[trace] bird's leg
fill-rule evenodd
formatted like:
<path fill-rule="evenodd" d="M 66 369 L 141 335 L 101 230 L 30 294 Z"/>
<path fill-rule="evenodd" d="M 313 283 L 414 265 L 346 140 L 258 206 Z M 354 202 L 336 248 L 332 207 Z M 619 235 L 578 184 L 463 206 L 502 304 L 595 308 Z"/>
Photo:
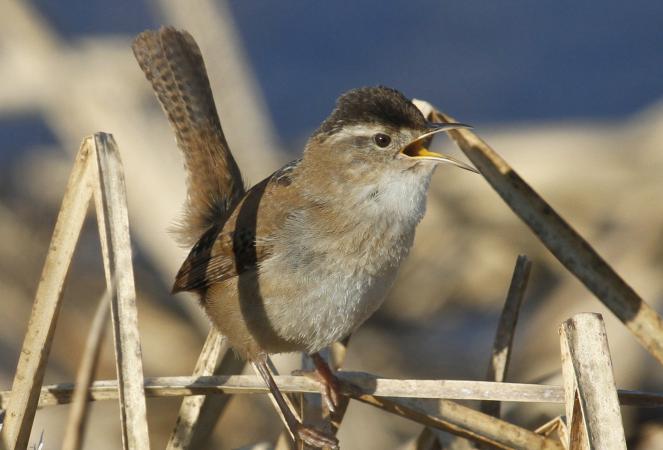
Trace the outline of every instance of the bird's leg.
<path fill-rule="evenodd" d="M 259 357 L 252 362 L 269 388 L 275 400 L 285 419 L 287 426 L 294 437 L 308 445 L 319 448 L 327 447 L 333 449 L 338 449 L 338 441 L 335 437 L 324 433 L 314 428 L 302 424 L 295 416 L 288 406 L 271 373 L 267 364 L 266 357 Z"/>
<path fill-rule="evenodd" d="M 339 405 L 341 392 L 340 384 L 337 378 L 334 374 L 332 370 L 320 354 L 317 352 L 310 355 L 315 367 L 315 371 L 301 370 L 297 370 L 293 371 L 293 375 L 300 375 L 316 380 L 321 386 L 321 395 L 329 411 L 334 413 Z"/>
<path fill-rule="evenodd" d="M 340 392 L 341 390 L 339 381 L 325 360 L 320 354 L 319 351 L 310 355 L 314 363 L 319 380 L 322 385 L 322 395 L 330 412 L 335 412 L 340 403 Z"/>

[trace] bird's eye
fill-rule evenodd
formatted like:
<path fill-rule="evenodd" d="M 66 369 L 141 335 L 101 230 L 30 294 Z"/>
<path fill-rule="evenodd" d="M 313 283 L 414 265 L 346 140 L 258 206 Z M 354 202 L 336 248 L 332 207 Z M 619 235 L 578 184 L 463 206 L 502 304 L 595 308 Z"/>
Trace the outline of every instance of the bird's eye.
<path fill-rule="evenodd" d="M 390 136 L 387 135 L 382 133 L 378 133 L 373 136 L 373 139 L 376 144 L 377 145 L 382 148 L 386 147 L 390 144 L 391 140 Z"/>

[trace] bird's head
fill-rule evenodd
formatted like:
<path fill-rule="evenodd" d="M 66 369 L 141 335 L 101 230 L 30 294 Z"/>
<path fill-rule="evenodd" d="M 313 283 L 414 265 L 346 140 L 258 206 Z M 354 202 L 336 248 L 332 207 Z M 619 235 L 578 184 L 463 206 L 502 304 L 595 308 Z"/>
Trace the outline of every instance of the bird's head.
<path fill-rule="evenodd" d="M 307 147 L 307 153 L 317 161 L 329 161 L 328 166 L 343 165 L 352 171 L 408 170 L 418 167 L 431 170 L 435 164 L 449 164 L 475 172 L 473 167 L 449 156 L 431 151 L 429 147 L 433 137 L 440 132 L 461 128 L 468 128 L 467 125 L 456 123 L 434 123 L 427 120 L 412 102 L 397 90 L 381 86 L 355 89 L 340 95 L 334 110 L 313 135 Z"/>

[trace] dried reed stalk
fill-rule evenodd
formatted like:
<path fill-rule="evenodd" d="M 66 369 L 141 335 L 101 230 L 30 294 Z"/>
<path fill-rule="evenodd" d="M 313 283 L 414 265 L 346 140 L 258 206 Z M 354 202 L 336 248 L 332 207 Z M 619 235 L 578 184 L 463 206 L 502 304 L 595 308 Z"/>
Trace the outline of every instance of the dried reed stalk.
<path fill-rule="evenodd" d="M 559 439 L 566 448 L 568 441 L 568 435 L 567 428 L 562 416 L 557 416 L 539 427 L 534 431 L 538 434 L 548 437 L 556 433 Z"/>
<path fill-rule="evenodd" d="M 172 450 L 177 449 L 196 448 L 200 447 L 212 432 L 215 424 L 225 408 L 230 398 L 229 396 L 191 396 L 185 398 L 182 402 L 175 427 L 169 438 L 167 449 Z M 194 370 L 193 377 L 206 376 L 225 373 L 234 373 L 241 370 L 244 363 L 237 360 L 229 349 L 227 341 L 212 327 L 208 335 Z"/>
<path fill-rule="evenodd" d="M 426 396 L 433 394 L 429 389 L 416 389 L 417 380 L 406 380 L 406 386 L 402 385 L 402 380 L 377 380 L 370 375 L 348 376 L 348 373 L 342 373 L 338 375 L 341 381 L 344 394 L 363 402 L 424 425 L 443 430 L 482 443 L 493 445 L 502 448 L 561 448 L 556 443 L 527 430 L 447 400 L 423 400 L 411 398 L 377 397 L 377 395 L 392 394 L 407 396 L 417 395 Z M 222 392 L 227 393 L 266 393 L 267 389 L 261 378 L 252 376 L 219 376 L 206 379 L 187 377 L 165 377 L 145 380 L 146 392 L 148 396 L 170 396 L 210 394 Z M 276 380 L 283 392 L 319 392 L 319 384 L 307 377 L 277 376 Z M 71 401 L 74 385 L 55 385 L 44 388 L 42 399 L 44 405 L 62 404 Z M 116 399 L 118 394 L 116 380 L 94 382 L 88 394 L 91 400 Z M 557 387 L 556 391 L 557 397 L 563 396 L 562 388 Z M 486 389 L 477 389 L 478 398 L 486 398 L 481 393 Z M 368 386 L 362 387 L 362 380 L 372 380 Z M 550 402 L 550 395 L 544 395 L 542 400 Z M 460 388 L 455 395 L 460 395 L 465 388 Z M 470 382 L 457 382 L 469 387 Z M 388 386 L 393 381 L 397 381 L 396 386 Z M 498 387 L 505 383 L 490 383 Z M 488 399 L 505 399 L 491 396 Z M 556 402 L 561 403 L 564 399 L 558 398 Z"/>
<path fill-rule="evenodd" d="M 531 263 L 525 255 L 519 255 L 516 262 L 511 282 L 500 318 L 493 345 L 490 363 L 487 372 L 486 381 L 502 382 L 506 380 L 515 330 L 517 323 L 520 309 L 529 278 Z M 500 402 L 481 401 L 480 411 L 495 417 L 500 417 Z"/>
<path fill-rule="evenodd" d="M 189 448 L 194 427 L 197 422 L 205 397 L 203 396 L 191 396 L 183 399 L 176 422 L 175 426 L 170 436 L 166 447 L 168 450 Z M 220 355 L 227 350 L 227 343 L 223 337 L 213 327 L 209 332 L 193 371 L 193 377 L 212 375 L 218 363 Z"/>
<path fill-rule="evenodd" d="M 126 195 L 123 171 L 118 149 L 112 136 L 105 133 L 96 133 L 93 138 L 86 139 L 86 143 L 95 150 L 98 173 L 98 183 L 95 187 L 97 204 L 101 206 L 97 211 L 103 252 L 105 272 L 108 286 L 114 279 L 116 288 L 112 290 L 111 307 L 116 365 L 118 373 L 122 430 L 122 441 L 125 449 L 149 449 L 149 439 L 143 378 L 142 361 L 137 313 Z"/>
<path fill-rule="evenodd" d="M 540 240 L 561 263 L 585 285 L 596 297 L 622 321 L 646 350 L 650 352 L 663 365 L 663 321 L 658 313 L 635 292 L 595 250 L 540 196 L 486 143 L 470 130 L 462 129 L 448 132 L 452 138 L 489 183 L 522 221 L 526 223 Z M 430 118 L 436 121 L 453 122 L 452 118 L 437 110 L 425 102 L 417 101 L 420 109 L 427 112 Z"/>
<path fill-rule="evenodd" d="M 93 171 L 94 165 L 89 162 L 95 158 L 85 141 L 77 154 L 65 192 L 41 276 L 19 359 L 12 387 L 12 394 L 6 407 L 7 413 L 3 429 L 2 440 L 8 449 L 23 449 L 27 447 L 42 385 L 46 362 L 48 358 L 60 308 L 62 291 L 73 254 L 87 210 L 89 200 L 92 194 Z"/>
<path fill-rule="evenodd" d="M 486 378 L 487 381 L 501 382 L 505 380 L 510 358 L 512 344 L 520 308 L 529 277 L 531 264 L 525 255 L 519 255 L 516 261 L 512 278 L 498 325 Z M 436 434 L 427 429 L 423 429 L 418 437 L 413 440 L 410 447 L 419 450 L 432 450 L 441 446 Z M 485 413 L 500 418 L 500 403 L 493 401 L 482 401 L 480 410 Z M 472 448 L 471 443 L 466 446 Z"/>
<path fill-rule="evenodd" d="M 62 446 L 62 450 L 79 450 L 82 446 L 87 420 L 87 415 L 90 404 L 87 400 L 87 393 L 96 371 L 110 308 L 111 291 L 107 289 L 99 301 L 88 335 L 84 352 L 79 367 L 76 380 L 76 384 Z"/>
<path fill-rule="evenodd" d="M 8 419 L 4 430 L 3 441 L 9 449 L 22 449 L 27 447 L 31 428 L 37 406 L 45 368 L 61 303 L 61 293 L 90 199 L 94 195 L 99 226 L 105 274 L 109 291 L 112 279 L 116 280 L 116 289 L 112 289 L 111 304 L 118 374 L 124 447 L 131 449 L 149 449 L 140 344 L 138 331 L 124 177 L 117 147 L 112 137 L 104 133 L 98 133 L 83 142 L 77 155 L 65 193 L 35 299 L 8 406 Z"/>
<path fill-rule="evenodd" d="M 470 440 L 478 443 L 506 449 L 564 449 L 560 443 L 544 437 L 525 429 L 448 400 L 427 400 L 384 398 L 379 398 L 371 395 L 364 394 L 351 396 L 355 399 L 432 428 L 436 428 Z"/>
<path fill-rule="evenodd" d="M 402 380 L 378 378 L 368 373 L 340 371 L 337 376 L 348 388 L 341 393 L 347 396 L 363 394 L 379 397 L 394 397 L 420 399 L 489 400 L 491 401 L 564 404 L 565 398 L 563 386 L 457 380 Z M 154 377 L 146 378 L 144 384 L 147 397 L 176 397 L 194 395 L 232 394 L 263 394 L 269 391 L 260 377 L 249 375 L 218 375 L 209 377 Z M 39 396 L 39 407 L 51 406 L 71 403 L 74 387 L 74 383 L 60 383 L 43 387 Z M 646 407 L 663 407 L 663 394 L 619 389 L 618 392 L 620 403 L 625 406 Z M 319 393 L 319 383 L 305 376 L 295 376 L 288 375 L 274 377 L 281 390 L 288 393 Z M 103 380 L 92 383 L 88 395 L 88 401 L 114 400 L 118 398 L 117 380 Z M 11 396 L 11 391 L 0 391 L 0 408 L 4 408 Z"/>
<path fill-rule="evenodd" d="M 575 315 L 560 326 L 560 337 L 566 405 L 567 426 L 569 437 L 568 448 L 579 449 L 626 450 L 626 445 L 618 397 L 614 382 L 612 366 L 606 333 L 601 314 L 584 313 Z"/>

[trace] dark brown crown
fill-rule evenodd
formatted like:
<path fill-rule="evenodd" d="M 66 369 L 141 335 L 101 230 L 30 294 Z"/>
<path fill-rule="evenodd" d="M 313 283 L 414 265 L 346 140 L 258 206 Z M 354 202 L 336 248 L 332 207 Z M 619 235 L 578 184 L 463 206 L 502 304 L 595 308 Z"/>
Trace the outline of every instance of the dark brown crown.
<path fill-rule="evenodd" d="M 381 124 L 397 128 L 426 129 L 426 121 L 421 112 L 415 107 L 413 103 L 397 90 L 382 86 L 353 89 L 341 95 L 337 101 L 335 108 L 329 117 L 324 121 L 315 134 L 333 134 L 345 126 L 361 124 Z"/>

